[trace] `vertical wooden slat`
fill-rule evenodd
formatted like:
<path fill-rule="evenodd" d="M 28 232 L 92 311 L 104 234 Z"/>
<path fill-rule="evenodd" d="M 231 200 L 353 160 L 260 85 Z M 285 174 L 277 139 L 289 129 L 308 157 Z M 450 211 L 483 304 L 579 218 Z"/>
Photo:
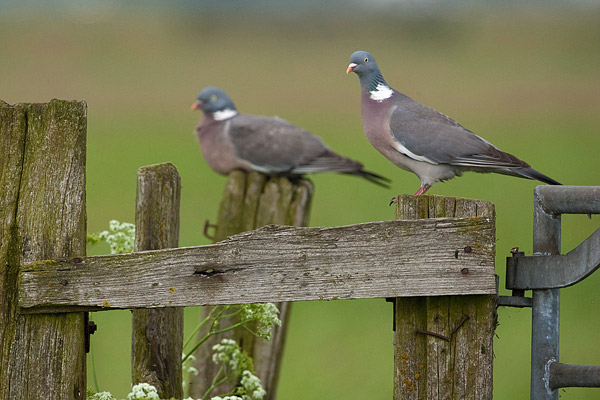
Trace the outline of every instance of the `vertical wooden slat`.
<path fill-rule="evenodd" d="M 181 399 L 183 395 L 182 388 L 182 373 L 181 358 L 183 342 L 183 307 L 160 309 L 137 309 L 132 311 L 132 384 L 145 382 L 155 386 L 161 398 L 170 398 Z M 135 251 L 164 249 L 177 247 L 179 238 L 179 213 L 181 184 L 179 175 L 175 167 L 169 163 L 141 167 L 138 171 L 135 222 L 136 228 Z"/>
<path fill-rule="evenodd" d="M 257 172 L 245 173 L 241 171 L 235 171 L 230 174 L 223 196 L 218 216 L 214 241 L 220 241 L 233 234 L 253 229 L 269 224 L 304 226 L 308 225 L 309 213 L 313 190 L 312 184 L 306 180 L 291 181 L 282 177 L 267 177 Z M 290 313 L 290 303 L 278 303 L 282 327 L 275 327 L 270 343 L 255 337 L 246 330 L 241 329 L 214 336 L 198 349 L 194 366 L 200 372 L 198 376 L 191 377 L 189 394 L 193 397 L 200 397 L 210 385 L 218 369 L 212 361 L 212 346 L 223 338 L 233 338 L 240 342 L 243 349 L 254 358 L 256 375 L 260 377 L 267 392 L 265 400 L 274 400 L 285 339 L 286 328 Z M 212 308 L 204 306 L 201 319 L 207 316 Z M 232 387 L 223 385 L 219 391 L 225 392 Z M 207 332 L 205 328 L 199 334 L 199 338 Z M 231 321 L 224 320 L 223 326 L 228 325 Z"/>
<path fill-rule="evenodd" d="M 12 106 L 0 101 L 0 186 L 2 190 L 0 197 L 0 229 L 2 233 L 0 262 L 0 399 L 85 399 L 85 384 L 84 313 L 36 315 L 18 315 L 16 297 L 19 265 L 33 261 L 85 255 L 86 233 L 85 192 L 86 102 L 53 100 L 47 104 L 21 104 Z"/>
<path fill-rule="evenodd" d="M 304 226 L 308 225 L 309 213 L 313 187 L 309 181 L 303 180 L 293 183 L 285 178 L 274 178 L 278 190 L 277 201 L 273 203 L 271 198 L 261 198 L 261 204 L 277 204 L 270 218 L 265 215 L 257 217 L 257 227 L 269 224 Z M 292 303 L 275 303 L 280 312 L 279 317 L 283 324 L 274 327 L 270 343 L 253 336 L 254 348 L 253 355 L 256 373 L 262 380 L 267 393 L 265 400 L 272 400 L 276 398 L 276 391 L 289 319 L 291 314 Z M 265 195 L 269 192 L 265 191 Z"/>
<path fill-rule="evenodd" d="M 395 298 L 395 328 L 394 342 L 395 350 L 394 399 L 451 399 L 455 398 L 480 400 L 492 398 L 493 335 L 496 324 L 496 295 L 475 295 L 471 296 L 452 296 Z M 495 217 L 493 204 L 478 200 L 437 196 L 421 196 L 399 195 L 396 210 L 396 219 L 458 217 Z M 460 257 L 466 251 L 478 250 L 477 249 L 457 249 L 456 257 Z"/>

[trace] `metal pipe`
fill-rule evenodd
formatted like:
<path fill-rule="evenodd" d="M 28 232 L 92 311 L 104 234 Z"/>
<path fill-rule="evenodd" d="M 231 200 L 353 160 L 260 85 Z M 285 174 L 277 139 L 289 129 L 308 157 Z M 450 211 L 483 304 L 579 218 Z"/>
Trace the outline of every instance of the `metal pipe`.
<path fill-rule="evenodd" d="M 547 370 L 552 363 L 559 361 L 560 289 L 540 289 L 532 291 L 532 336 L 531 359 L 531 386 L 530 399 L 535 400 L 558 400 L 558 390 L 551 388 L 549 384 L 549 375 Z M 540 195 L 544 190 L 542 186 L 538 186 L 534 191 L 533 251 L 538 254 L 547 255 L 560 254 L 561 219 L 560 215 L 545 212 L 542 206 L 544 201 Z"/>
<path fill-rule="evenodd" d="M 578 365 L 564 364 L 556 362 L 551 364 L 549 370 L 550 377 L 549 378 L 550 387 L 555 389 L 563 387 L 600 387 L 600 365 Z"/>
<path fill-rule="evenodd" d="M 540 205 L 547 214 L 600 214 L 600 186 L 564 186 L 543 185 L 535 187 L 535 195 L 538 199 Z"/>

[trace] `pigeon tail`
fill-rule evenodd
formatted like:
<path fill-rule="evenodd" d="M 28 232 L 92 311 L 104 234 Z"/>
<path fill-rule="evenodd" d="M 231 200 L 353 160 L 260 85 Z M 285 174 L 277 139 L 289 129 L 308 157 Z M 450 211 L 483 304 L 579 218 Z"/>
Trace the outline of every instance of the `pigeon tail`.
<path fill-rule="evenodd" d="M 390 179 L 372 172 L 360 169 L 362 170 L 343 172 L 344 174 L 348 174 L 358 176 L 363 178 L 382 187 L 390 189 L 389 183 L 392 181 Z"/>
<path fill-rule="evenodd" d="M 519 168 L 517 169 L 509 169 L 510 172 L 517 176 L 529 179 L 537 180 L 551 185 L 563 185 L 555 180 L 543 174 L 532 168 Z"/>

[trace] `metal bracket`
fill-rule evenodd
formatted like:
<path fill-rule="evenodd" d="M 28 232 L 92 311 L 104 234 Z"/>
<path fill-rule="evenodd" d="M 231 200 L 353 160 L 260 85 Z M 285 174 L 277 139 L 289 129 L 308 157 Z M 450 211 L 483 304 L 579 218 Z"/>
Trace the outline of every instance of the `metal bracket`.
<path fill-rule="evenodd" d="M 600 268 L 600 229 L 597 230 L 572 251 L 565 255 L 536 255 L 532 256 L 516 255 L 507 258 L 506 281 L 506 288 L 514 290 L 548 289 L 557 288 L 562 288 L 576 284 Z"/>
<path fill-rule="evenodd" d="M 85 347 L 85 352 L 88 353 L 90 352 L 90 346 L 91 340 L 90 335 L 94 334 L 97 330 L 97 326 L 95 322 L 89 320 L 89 313 L 85 311 L 84 316 L 84 325 L 85 343 L 84 341 Z"/>
<path fill-rule="evenodd" d="M 497 306 L 517 307 L 520 308 L 528 307 L 532 307 L 532 298 L 525 296 L 525 290 L 516 289 L 512 291 L 512 296 L 498 296 L 497 302 Z M 524 252 L 519 251 L 519 247 L 515 247 L 511 249 L 512 257 L 507 257 L 507 282 L 509 273 L 508 270 L 508 264 L 509 260 L 517 258 L 524 257 Z"/>

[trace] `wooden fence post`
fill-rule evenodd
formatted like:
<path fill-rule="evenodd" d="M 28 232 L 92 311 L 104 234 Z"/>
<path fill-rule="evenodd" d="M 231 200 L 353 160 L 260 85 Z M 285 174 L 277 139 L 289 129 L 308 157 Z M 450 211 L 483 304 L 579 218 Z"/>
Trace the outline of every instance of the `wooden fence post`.
<path fill-rule="evenodd" d="M 464 399 L 483 400 L 492 399 L 493 337 L 496 325 L 496 295 L 464 295 L 458 296 L 417 297 L 396 298 L 394 305 L 394 345 L 395 349 L 394 400 L 415 399 Z M 493 203 L 477 200 L 436 196 L 422 196 L 400 195 L 396 210 L 396 219 L 411 219 L 453 217 L 486 217 L 495 218 Z M 476 250 L 468 247 L 456 249 L 455 258 Z M 469 270 L 461 271 L 468 276 Z"/>
<path fill-rule="evenodd" d="M 17 287 L 19 266 L 25 263 L 40 260 L 85 256 L 86 235 L 85 183 L 86 133 L 86 102 L 53 100 L 47 104 L 19 104 L 12 106 L 0 101 L 0 251 L 0 399 L 84 399 L 86 394 L 84 332 L 84 313 L 33 315 L 17 314 Z"/>
<path fill-rule="evenodd" d="M 282 177 L 269 178 L 257 172 L 246 173 L 241 171 L 235 171 L 230 174 L 221 203 L 216 225 L 214 241 L 220 241 L 231 235 L 250 230 L 269 224 L 276 224 L 298 226 L 306 226 L 308 222 L 313 190 L 312 184 L 305 179 L 293 183 Z M 194 365 L 199 372 L 198 376 L 191 377 L 189 395 L 195 398 L 202 396 L 219 368 L 212 361 L 212 346 L 225 338 L 234 338 L 240 342 L 243 349 L 254 358 L 256 375 L 260 377 L 267 392 L 265 400 L 274 400 L 275 396 L 291 303 L 279 303 L 281 327 L 275 327 L 271 342 L 256 338 L 244 329 L 240 329 L 213 337 L 198 349 Z M 202 319 L 210 312 L 211 307 L 203 307 Z M 199 332 L 199 338 L 205 334 L 206 330 Z"/>
<path fill-rule="evenodd" d="M 159 309 L 132 309 L 132 384 L 146 382 L 156 387 L 160 398 L 172 398 L 179 399 L 183 398 L 181 357 L 183 342 L 183 306 Z M 179 214 L 181 183 L 177 169 L 169 163 L 140 167 L 137 174 L 136 221 L 135 251 L 164 249 L 177 247 L 179 238 Z"/>

